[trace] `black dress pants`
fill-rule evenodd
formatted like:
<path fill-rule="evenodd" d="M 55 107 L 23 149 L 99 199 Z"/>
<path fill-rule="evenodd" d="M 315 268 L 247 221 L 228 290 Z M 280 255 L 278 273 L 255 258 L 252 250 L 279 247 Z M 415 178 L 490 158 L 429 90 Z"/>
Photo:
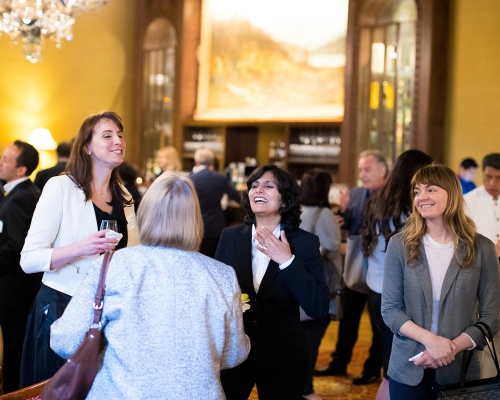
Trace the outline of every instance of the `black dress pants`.
<path fill-rule="evenodd" d="M 314 393 L 313 382 L 313 374 L 318 354 L 319 347 L 322 339 L 328 327 L 332 316 L 328 315 L 321 319 L 314 319 L 301 322 L 306 337 L 308 348 L 308 353 L 307 370 L 306 381 L 303 392 L 303 396 Z"/>
<path fill-rule="evenodd" d="M 370 290 L 368 297 L 368 307 L 373 331 L 378 331 L 380 339 L 382 360 L 383 374 L 386 379 L 388 379 L 387 372 L 392 348 L 393 334 L 384 322 L 381 313 L 381 294 L 375 292 Z"/>
<path fill-rule="evenodd" d="M 361 316 L 366 305 L 368 296 L 365 294 L 356 292 L 346 287 L 343 290 L 343 317 L 339 323 L 338 338 L 336 346 L 336 350 L 332 353 L 332 361 L 329 363 L 338 367 L 347 367 L 351 360 L 353 349 L 358 337 L 358 333 Z M 380 336 L 377 330 L 372 328 L 373 333 L 372 340 L 372 344 L 369 351 L 369 358 L 364 362 L 363 374 L 371 376 L 379 376 L 382 364 Z"/>

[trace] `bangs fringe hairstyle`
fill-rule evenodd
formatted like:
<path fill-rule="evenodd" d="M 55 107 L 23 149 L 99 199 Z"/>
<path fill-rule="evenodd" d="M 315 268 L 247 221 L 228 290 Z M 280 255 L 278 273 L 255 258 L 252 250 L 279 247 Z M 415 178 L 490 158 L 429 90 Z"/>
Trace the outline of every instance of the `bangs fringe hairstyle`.
<path fill-rule="evenodd" d="M 472 219 L 466 215 L 464 209 L 465 205 L 460 184 L 457 177 L 453 171 L 444 165 L 438 164 L 433 164 L 421 168 L 415 175 L 412 180 L 411 186 L 412 190 L 412 202 L 415 196 L 413 189 L 419 184 L 438 186 L 446 191 L 448 195 L 448 201 L 443 215 L 443 219 L 446 227 L 451 231 L 456 249 L 460 241 L 464 244 L 466 249 L 463 261 L 462 268 L 470 268 L 474 263 L 477 252 L 477 246 L 475 241 L 476 229 L 475 225 Z M 414 261 L 418 258 L 419 246 L 423 237 L 426 233 L 426 221 L 420 214 L 414 204 L 413 211 L 409 218 L 403 231 L 403 240 L 407 251 L 409 262 Z"/>
<path fill-rule="evenodd" d="M 300 202 L 301 190 L 295 178 L 291 173 L 272 164 L 268 164 L 260 167 L 253 171 L 247 182 L 247 190 L 243 192 L 241 203 L 241 207 L 246 213 L 244 220 L 247 225 L 256 224 L 256 218 L 251 208 L 248 193 L 253 183 L 260 178 L 267 172 L 271 172 L 276 182 L 278 191 L 281 196 L 281 201 L 284 206 L 280 210 L 282 230 L 293 229 L 297 229 L 300 224 L 301 209 Z"/>
<path fill-rule="evenodd" d="M 142 245 L 167 247 L 190 251 L 198 250 L 204 234 L 204 229 L 202 217 L 196 192 L 190 179 L 178 172 L 165 172 L 155 180 L 142 199 L 137 214 L 137 221 L 140 234 L 140 240 Z"/>
<path fill-rule="evenodd" d="M 91 142 L 94 132 L 95 127 L 103 120 L 111 120 L 116 124 L 119 130 L 123 132 L 123 126 L 120 118 L 115 112 L 107 111 L 102 113 L 89 116 L 82 124 L 72 147 L 68 163 L 65 172 L 78 187 L 84 192 L 86 201 L 92 200 L 92 192 L 91 185 L 93 177 L 93 164 L 91 156 L 87 151 L 87 147 Z M 120 181 L 117 167 L 112 170 L 110 181 L 110 188 L 112 199 L 109 205 L 130 205 L 134 203 L 132 199 L 127 200 L 125 191 L 122 186 Z"/>

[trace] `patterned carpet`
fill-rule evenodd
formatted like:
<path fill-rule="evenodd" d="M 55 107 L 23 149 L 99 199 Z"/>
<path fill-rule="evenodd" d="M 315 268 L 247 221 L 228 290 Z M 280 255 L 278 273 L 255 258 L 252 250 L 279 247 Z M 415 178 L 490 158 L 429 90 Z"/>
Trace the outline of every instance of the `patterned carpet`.
<path fill-rule="evenodd" d="M 375 383 L 369 385 L 355 386 L 351 384 L 351 379 L 361 373 L 363 364 L 368 354 L 368 350 L 371 343 L 371 330 L 368 313 L 365 311 L 362 317 L 358 340 L 354 349 L 352 360 L 348 367 L 348 375 L 337 377 L 314 377 L 314 387 L 316 394 L 320 396 L 325 400 L 349 400 L 353 399 L 366 400 L 374 400 L 377 392 L 380 380 Z M 324 367 L 329 361 L 331 352 L 334 348 L 336 343 L 338 327 L 338 322 L 332 321 L 329 326 L 320 347 L 317 363 L 317 367 Z M 257 392 L 255 388 L 248 400 L 258 400 Z"/>

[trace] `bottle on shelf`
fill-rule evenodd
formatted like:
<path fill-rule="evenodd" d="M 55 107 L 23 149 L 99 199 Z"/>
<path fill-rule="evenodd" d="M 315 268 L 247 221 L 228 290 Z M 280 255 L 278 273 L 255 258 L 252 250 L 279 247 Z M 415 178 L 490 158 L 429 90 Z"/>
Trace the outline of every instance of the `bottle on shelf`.
<path fill-rule="evenodd" d="M 276 145 L 275 141 L 271 141 L 269 145 L 269 157 L 270 159 L 274 159 L 276 156 Z"/>

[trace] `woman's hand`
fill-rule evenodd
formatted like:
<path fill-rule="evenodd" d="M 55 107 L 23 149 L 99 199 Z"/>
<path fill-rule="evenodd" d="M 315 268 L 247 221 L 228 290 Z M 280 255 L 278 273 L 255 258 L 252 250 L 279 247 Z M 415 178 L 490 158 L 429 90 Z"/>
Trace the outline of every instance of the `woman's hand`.
<path fill-rule="evenodd" d="M 422 367 L 425 369 L 437 369 L 438 365 L 435 360 L 431 358 L 427 351 L 424 351 L 423 355 L 417 360 L 413 363 L 417 366 Z"/>
<path fill-rule="evenodd" d="M 261 228 L 256 228 L 255 238 L 258 242 L 257 249 L 268 256 L 274 261 L 280 265 L 288 261 L 292 256 L 291 250 L 284 231 L 281 231 L 281 240 L 275 237 L 271 231 L 265 227 Z"/>
<path fill-rule="evenodd" d="M 426 349 L 423 356 L 415 362 L 415 365 L 420 365 L 419 362 L 423 363 L 426 361 L 420 361 L 427 355 L 434 360 L 438 367 L 446 366 L 455 360 L 456 345 L 449 339 L 439 336 L 433 334 L 428 336 L 427 340 L 423 344 Z M 427 356 L 426 358 L 423 360 L 427 360 Z"/>
<path fill-rule="evenodd" d="M 93 233 L 79 242 L 78 243 L 81 252 L 80 256 L 90 256 L 106 252 L 108 250 L 114 250 L 119 241 L 113 238 L 108 238 L 104 235 L 110 230 L 104 230 Z"/>
<path fill-rule="evenodd" d="M 91 256 L 103 253 L 109 250 L 114 250 L 119 241 L 113 238 L 106 238 L 105 235 L 110 230 L 101 230 L 103 231 L 98 231 L 92 234 L 80 241 L 72 244 L 56 248 L 53 249 L 51 260 L 50 270 L 55 270 L 66 267 L 76 259 L 83 256 Z"/>

